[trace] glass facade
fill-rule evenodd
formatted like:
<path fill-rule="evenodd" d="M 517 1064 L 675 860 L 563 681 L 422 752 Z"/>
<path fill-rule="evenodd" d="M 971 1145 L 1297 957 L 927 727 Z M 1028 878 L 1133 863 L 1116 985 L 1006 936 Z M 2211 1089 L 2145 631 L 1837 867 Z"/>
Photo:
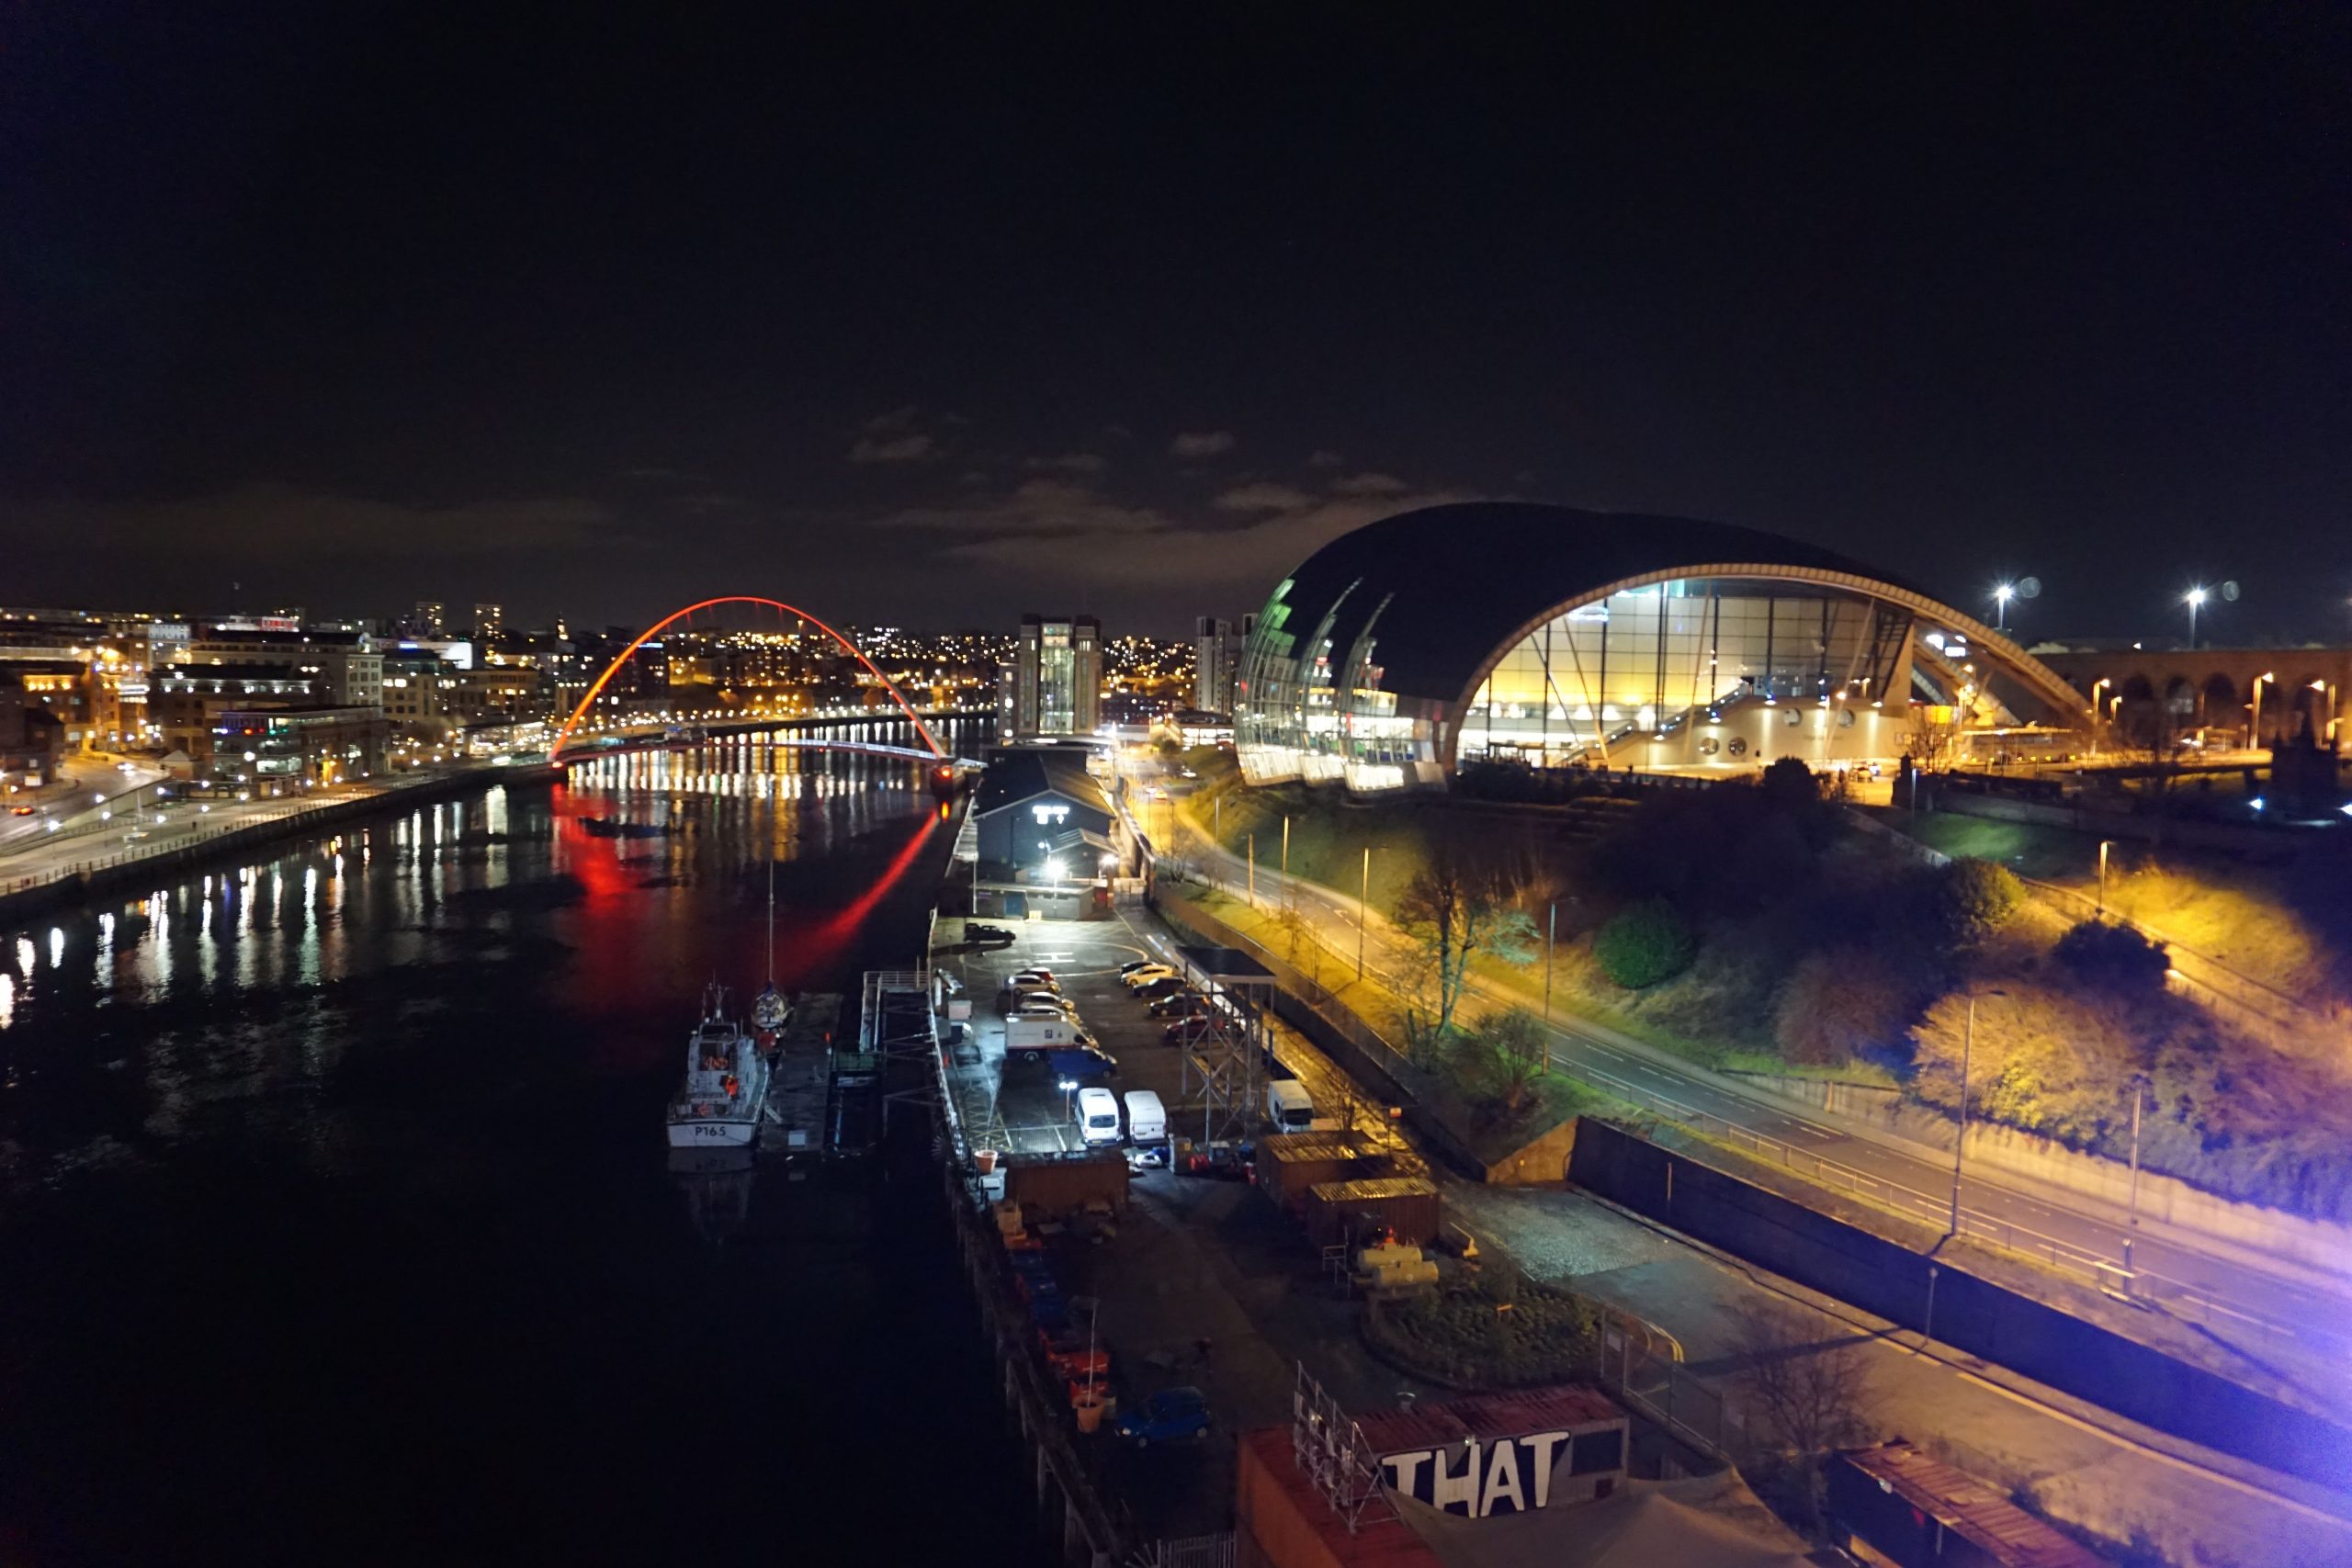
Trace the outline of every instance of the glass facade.
<path fill-rule="evenodd" d="M 1456 761 L 1507 760 L 1554 767 L 1602 760 L 1628 742 L 1651 743 L 1723 722 L 1724 712 L 1744 704 L 1867 707 L 1891 690 L 1906 702 L 1908 613 L 1851 592 L 1809 584 L 1686 579 L 1629 590 L 1564 612 L 1509 649 L 1465 707 Z"/>
<path fill-rule="evenodd" d="M 1749 767 L 1781 754 L 1816 760 L 1896 754 L 1910 699 L 1912 613 L 1860 592 L 1804 581 L 1688 578 L 1628 589 L 1557 613 L 1506 650 L 1455 716 L 1450 710 L 1461 693 L 1396 690 L 1378 657 L 1383 621 L 1412 611 L 1408 604 L 1350 604 L 1351 589 L 1312 622 L 1295 621 L 1290 581 L 1275 590 L 1243 660 L 1237 703 L 1236 745 L 1245 774 L 1254 781 L 1339 779 L 1364 790 L 1441 782 L 1446 765 L 1504 760 L 1535 766 Z"/>

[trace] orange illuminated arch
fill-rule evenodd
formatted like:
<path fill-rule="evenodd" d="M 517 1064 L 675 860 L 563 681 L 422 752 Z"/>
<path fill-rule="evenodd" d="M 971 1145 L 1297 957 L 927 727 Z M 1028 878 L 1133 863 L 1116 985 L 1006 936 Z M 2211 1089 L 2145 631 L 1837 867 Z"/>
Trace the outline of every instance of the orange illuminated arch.
<path fill-rule="evenodd" d="M 696 611 L 727 604 L 752 604 L 768 606 L 795 615 L 817 626 L 873 673 L 909 718 L 936 757 L 945 760 L 947 753 L 892 682 L 842 633 L 809 613 L 780 601 L 753 595 L 727 595 L 707 599 L 673 612 L 632 640 L 595 680 L 561 728 L 548 754 L 550 761 L 560 761 L 561 750 L 572 731 L 608 682 L 636 651 L 670 625 Z"/>

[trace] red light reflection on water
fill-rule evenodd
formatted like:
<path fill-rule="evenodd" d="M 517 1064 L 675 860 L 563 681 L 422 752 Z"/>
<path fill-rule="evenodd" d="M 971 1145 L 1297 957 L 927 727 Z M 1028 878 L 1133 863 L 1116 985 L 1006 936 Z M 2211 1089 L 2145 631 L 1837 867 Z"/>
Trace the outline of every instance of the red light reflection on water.
<path fill-rule="evenodd" d="M 800 942 L 806 966 L 812 968 L 834 961 L 873 910 L 906 874 L 938 826 L 939 817 L 927 814 L 919 828 L 868 886 L 851 901 L 808 929 Z"/>

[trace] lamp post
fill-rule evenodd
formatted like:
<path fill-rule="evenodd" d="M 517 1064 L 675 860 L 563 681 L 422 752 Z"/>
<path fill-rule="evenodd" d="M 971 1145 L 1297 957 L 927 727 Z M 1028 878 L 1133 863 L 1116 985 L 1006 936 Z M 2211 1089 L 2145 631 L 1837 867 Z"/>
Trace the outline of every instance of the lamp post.
<path fill-rule="evenodd" d="M 2253 685 L 2252 714 L 2252 723 L 2248 737 L 2248 750 L 2259 749 L 2260 744 L 2260 728 L 2263 683 L 2275 681 L 2275 671 L 2265 671 L 2255 679 Z"/>
<path fill-rule="evenodd" d="M 2103 918 L 2108 878 L 2109 852 L 2114 841 L 2110 840 L 2102 840 L 2098 846 L 2098 897 L 2096 914 Z"/>
<path fill-rule="evenodd" d="M 1359 947 L 1356 973 L 1359 982 L 1363 978 L 1365 967 L 1365 933 L 1368 913 L 1368 889 L 1369 858 L 1373 849 L 1366 845 L 1363 852 L 1360 878 L 1359 919 Z"/>
<path fill-rule="evenodd" d="M 2014 584 L 2004 582 L 1994 588 L 1992 595 L 1996 604 L 1996 631 L 2006 632 L 2006 607 L 2018 592 Z"/>
<path fill-rule="evenodd" d="M 2135 1078 L 2130 1164 L 2129 1221 L 2122 1247 L 2122 1263 L 2126 1274 L 2132 1273 L 2133 1250 L 2137 1226 L 2137 1198 L 2139 1188 L 2141 1125 L 2146 1086 L 2144 1080 Z"/>
<path fill-rule="evenodd" d="M 1280 871 L 1282 879 L 1283 899 L 1285 906 L 1291 903 L 1290 883 L 1287 869 L 1291 818 L 1288 813 L 1283 818 L 1283 826 Z"/>
<path fill-rule="evenodd" d="M 2105 706 L 2101 694 L 2103 689 L 2112 684 L 2111 678 L 2102 677 L 2095 682 L 2090 693 L 2094 723 L 2092 742 L 2095 756 L 2098 749 L 2099 722 L 2104 716 L 2102 710 Z"/>
<path fill-rule="evenodd" d="M 1956 1141 L 1951 1211 L 1951 1230 L 1955 1236 L 1961 1232 L 1961 1201 L 1965 1137 L 1968 1126 L 1968 1089 L 1973 1047 L 1973 1024 L 1978 994 L 1973 991 L 1969 996 L 1964 1032 L 1958 1115 L 1959 1133 Z M 1996 988 L 1984 994 L 2002 996 L 2007 992 Z"/>
<path fill-rule="evenodd" d="M 1247 847 L 1247 897 L 1250 907 L 1255 909 L 1254 875 L 1254 832 L 1245 836 Z"/>
<path fill-rule="evenodd" d="M 1555 899 L 1549 903 L 1545 951 L 1545 963 L 1543 1020 L 1548 1029 L 1553 983 L 1553 967 L 1556 931 L 1557 905 Z"/>
<path fill-rule="evenodd" d="M 2199 610 L 2207 600 L 2208 591 L 2202 586 L 2191 588 L 2183 597 L 2188 611 L 2189 648 L 2193 652 L 2197 646 L 2197 621 Z"/>

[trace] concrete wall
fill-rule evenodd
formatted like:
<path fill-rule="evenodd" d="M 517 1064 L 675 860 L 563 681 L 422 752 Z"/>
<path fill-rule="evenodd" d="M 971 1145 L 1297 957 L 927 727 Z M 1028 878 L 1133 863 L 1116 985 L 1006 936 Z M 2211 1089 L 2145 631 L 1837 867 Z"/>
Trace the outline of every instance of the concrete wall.
<path fill-rule="evenodd" d="M 2352 1225 L 2302 1216 L 2210 1193 L 2175 1177 L 2142 1170 L 2138 1210 L 2143 1221 L 2189 1232 L 2272 1258 L 2283 1258 L 2338 1276 L 2352 1279 Z M 1993 1170 L 2058 1188 L 2124 1212 L 2130 1208 L 2132 1179 L 2128 1163 L 2088 1154 L 2018 1129 L 1976 1121 L 1968 1131 L 1966 1162 L 1972 1168 Z M 1951 1118 L 1903 1099 L 1897 1090 L 1769 1075 L 1726 1072 L 1725 1076 L 1771 1100 L 1826 1110 L 1911 1144 L 1950 1152 L 1957 1129 Z"/>
<path fill-rule="evenodd" d="M 1858 1307 L 2165 1432 L 2337 1489 L 2352 1482 L 2352 1429 L 2244 1387 L 1747 1182 L 1611 1124 L 1587 1120 L 1579 1129 L 1569 1174 L 1577 1186 Z M 1927 1324 L 1932 1280 L 1933 1323 Z"/>

